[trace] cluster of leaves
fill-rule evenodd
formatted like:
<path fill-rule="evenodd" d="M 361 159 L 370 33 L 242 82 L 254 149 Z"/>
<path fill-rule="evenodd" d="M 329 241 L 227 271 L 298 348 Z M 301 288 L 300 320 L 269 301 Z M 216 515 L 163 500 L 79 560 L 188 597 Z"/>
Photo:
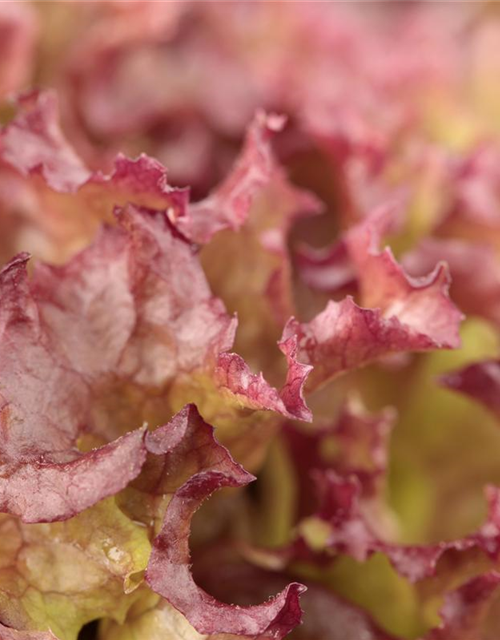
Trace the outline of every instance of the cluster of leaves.
<path fill-rule="evenodd" d="M 95 621 L 98 640 L 208 639 L 302 640 L 497 640 L 500 633 L 500 198 L 497 62 L 500 17 L 491 5 L 286 3 L 108 2 L 87 3 L 0 3 L 0 480 L 0 640 L 76 640 L 86 624 Z"/>

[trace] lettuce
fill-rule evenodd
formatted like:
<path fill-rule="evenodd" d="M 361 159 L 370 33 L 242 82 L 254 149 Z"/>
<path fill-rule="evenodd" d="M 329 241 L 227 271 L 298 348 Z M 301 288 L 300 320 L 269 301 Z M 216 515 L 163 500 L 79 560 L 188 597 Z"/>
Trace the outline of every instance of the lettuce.
<path fill-rule="evenodd" d="M 103 2 L 7 4 L 0 6 L 0 294 L 0 640 L 157 640 L 161 638 L 282 640 L 497 640 L 500 632 L 499 308 L 498 137 L 498 18 L 490 6 L 374 3 L 367 9 L 332 3 Z"/>

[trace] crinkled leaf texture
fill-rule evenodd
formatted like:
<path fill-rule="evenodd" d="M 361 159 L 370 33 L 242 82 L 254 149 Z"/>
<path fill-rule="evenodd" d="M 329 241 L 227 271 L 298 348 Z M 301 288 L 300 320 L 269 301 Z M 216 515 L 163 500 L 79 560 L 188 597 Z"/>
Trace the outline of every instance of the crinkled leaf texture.
<path fill-rule="evenodd" d="M 254 199 L 270 181 L 276 170 L 270 143 L 271 135 L 283 127 L 283 117 L 258 112 L 249 128 L 246 141 L 241 153 L 228 177 L 205 200 L 189 204 L 189 190 L 170 187 L 167 180 L 167 172 L 160 162 L 144 154 L 133 160 L 118 154 L 114 160 L 112 172 L 107 175 L 99 171 L 91 172 L 68 142 L 61 130 L 57 97 L 53 92 L 32 91 L 21 96 L 16 100 L 17 116 L 0 131 L 0 158 L 7 165 L 16 169 L 27 181 L 24 190 L 38 199 L 39 207 L 30 213 L 30 223 L 35 229 L 34 234 L 43 239 L 44 257 L 59 262 L 87 244 L 93 237 L 101 221 L 113 222 L 112 208 L 130 203 L 166 211 L 170 220 L 187 239 L 200 244 L 208 243 L 215 234 L 224 229 L 237 230 L 246 222 Z"/>
<path fill-rule="evenodd" d="M 237 398 L 241 397 L 243 402 L 250 408 L 271 410 L 279 413 L 287 417 L 311 422 L 312 414 L 305 402 L 303 394 L 303 388 L 306 380 L 312 369 L 311 365 L 301 364 L 297 359 L 297 340 L 293 337 L 277 344 L 288 360 L 288 370 L 285 385 L 279 392 L 267 383 L 262 374 L 253 374 L 246 363 L 239 355 L 232 353 L 221 354 L 218 359 L 215 374 L 218 386 L 222 389 L 226 389 Z"/>
<path fill-rule="evenodd" d="M 299 640 L 344 640 L 348 638 L 368 640 L 397 640 L 376 627 L 363 611 L 338 598 L 330 591 L 318 585 L 309 584 L 307 592 L 301 596 L 301 604 L 304 609 L 304 622 L 293 631 L 293 636 Z M 141 604 L 131 611 L 130 615 L 122 626 L 108 620 L 103 624 L 101 636 L 107 640 L 129 640 L 132 636 L 146 640 L 156 640 L 162 638 L 181 638 L 185 640 L 232 640 L 239 637 L 232 634 L 217 633 L 208 635 L 198 633 L 181 614 L 164 600 L 159 600 L 155 594 L 148 593 Z M 242 599 L 256 597 L 263 598 L 269 589 L 274 590 L 281 589 L 286 582 L 286 576 L 263 571 L 247 566 L 240 569 L 221 562 L 218 567 L 213 566 L 210 570 L 212 576 L 210 587 L 219 589 L 218 596 L 225 601 L 228 597 Z M 269 640 L 272 636 L 265 634 L 248 636 L 252 640 Z"/>
<path fill-rule="evenodd" d="M 341 478 L 333 470 L 315 473 L 320 507 L 316 515 L 301 528 L 306 537 L 298 540 L 295 553 L 300 557 L 304 552 L 304 546 L 315 552 L 331 554 L 345 553 L 362 562 L 376 552 L 380 552 L 386 555 L 398 573 L 412 582 L 417 582 L 435 574 L 438 561 L 447 551 L 464 552 L 475 548 L 496 563 L 500 555 L 500 490 L 494 487 L 487 487 L 485 492 L 489 507 L 487 519 L 477 531 L 463 538 L 447 542 L 425 545 L 404 545 L 383 540 L 364 508 L 361 498 L 361 485 L 356 476 Z M 319 538 L 317 532 L 321 533 Z"/>
<path fill-rule="evenodd" d="M 268 332 L 272 338 L 259 349 L 257 358 L 250 360 L 250 367 L 268 366 L 267 357 L 282 377 L 282 361 L 271 354 L 279 333 L 274 315 L 289 316 L 290 266 L 283 244 L 292 217 L 298 210 L 318 207 L 315 201 L 287 184 L 272 155 L 269 138 L 282 124 L 282 118 L 257 113 L 240 157 L 227 180 L 204 201 L 189 206 L 186 191 L 169 187 L 165 169 L 156 161 L 143 155 L 134 161 L 118 155 L 112 174 L 92 173 L 81 162 L 60 131 L 55 96 L 49 92 L 35 92 L 18 99 L 18 116 L 2 130 L 0 152 L 4 160 L 26 177 L 26 185 L 41 201 L 31 220 L 34 237 L 43 237 L 43 242 L 35 245 L 35 253 L 60 263 L 77 249 L 88 245 L 103 220 L 115 224 L 113 206 L 133 202 L 121 209 L 120 226 L 132 236 L 144 236 L 133 245 L 141 268 L 131 268 L 127 283 L 126 268 L 116 280 L 110 270 L 122 270 L 127 262 L 136 260 L 119 246 L 123 233 L 106 229 L 88 250 L 72 259 L 61 271 L 45 269 L 51 276 L 44 289 L 64 288 L 63 296 L 72 295 L 72 315 L 85 315 L 89 308 L 84 296 L 110 295 L 109 304 L 122 303 L 120 327 L 134 323 L 133 313 L 139 318 L 128 354 L 135 348 L 136 368 L 170 368 L 170 374 L 153 376 L 151 372 L 131 376 L 120 369 L 116 376 L 127 389 L 123 397 L 137 393 L 136 384 L 164 387 L 173 384 L 169 397 L 170 413 L 164 409 L 165 404 L 140 390 L 135 405 L 149 404 L 145 411 L 134 411 L 134 418 L 126 417 L 116 389 L 109 389 L 109 405 L 114 405 L 117 423 L 130 419 L 161 424 L 187 402 L 195 400 L 209 419 L 231 435 L 226 441 L 242 439 L 232 431 L 244 431 L 229 424 L 233 415 L 253 433 L 254 447 L 241 446 L 237 456 L 255 466 L 277 426 L 270 415 L 262 422 L 246 411 L 264 409 L 301 419 L 311 418 L 300 392 L 309 369 L 295 361 L 293 340 L 280 345 L 290 365 L 283 389 L 279 392 L 250 370 L 237 355 L 223 353 L 218 364 L 207 363 L 232 346 L 235 321 L 229 319 L 220 302 L 211 302 L 220 308 L 220 321 L 227 324 L 227 335 L 218 348 L 202 348 L 197 364 L 190 368 L 191 377 L 171 364 L 178 358 L 188 359 L 203 341 L 209 343 L 213 335 L 201 330 L 203 323 L 215 318 L 204 302 L 187 311 L 192 299 L 187 293 L 188 286 L 208 288 L 191 241 L 205 242 L 223 228 L 236 229 L 246 222 L 256 197 L 278 174 L 278 193 L 285 197 L 284 209 L 275 222 L 280 239 L 280 247 L 262 248 L 251 264 L 266 264 L 265 280 L 255 291 L 249 287 L 246 268 L 237 283 L 237 305 L 229 298 L 233 311 L 265 299 L 263 314 L 258 313 L 258 339 Z M 177 297 L 164 295 L 161 281 L 170 279 L 174 293 L 185 291 L 178 302 L 193 321 L 187 323 L 184 314 L 173 327 L 174 310 L 152 323 L 142 316 L 162 313 L 164 300 Z M 149 269 L 151 275 L 143 277 L 150 283 L 141 295 L 130 294 L 140 308 L 132 310 L 122 287 L 140 287 L 137 272 Z M 127 220 L 149 217 L 144 210 L 140 215 L 139 205 L 155 209 L 157 222 L 134 231 Z M 117 317 L 106 307 L 91 336 L 97 340 L 96 333 L 110 331 L 109 323 Z M 162 267 L 155 280 L 155 251 L 149 245 L 163 252 Z M 169 242 L 161 242 L 167 228 L 173 237 L 172 246 L 180 249 L 165 254 Z M 242 312 L 244 333 L 235 348 L 247 344 L 247 315 Z M 94 351 L 75 337 L 71 349 Z M 74 287 L 85 289 L 80 303 L 74 291 L 70 294 L 72 278 Z M 106 290 L 107 294 L 90 291 L 98 281 Z M 114 365 L 110 361 L 106 376 L 110 387 Z M 110 346 L 118 348 L 121 333 L 117 331 Z M 167 333 L 177 345 L 172 351 L 167 348 Z M 97 277 L 80 277 L 80 268 Z M 123 432 L 123 428 L 113 428 L 113 438 Z M 158 219 L 165 218 L 164 230 L 159 230 Z M 167 351 L 177 354 L 166 363 Z M 65 307 L 68 302 L 59 299 L 57 305 Z M 156 325 L 147 335 L 146 325 Z M 99 399 L 105 394 L 100 382 Z M 246 356 L 257 351 L 245 348 Z M 87 326 L 81 335 L 89 338 Z M 62 311 L 60 323 L 69 313 Z M 103 440 L 110 441 L 109 429 Z M 187 268 L 181 278 L 182 265 Z"/>
<path fill-rule="evenodd" d="M 500 321 L 500 262 L 493 247 L 485 242 L 474 242 L 456 239 L 427 238 L 421 242 L 411 251 L 402 258 L 403 265 L 412 275 L 422 276 L 429 272 L 438 261 L 446 261 L 449 267 L 452 278 L 450 292 L 451 298 L 467 316 L 477 316 L 482 317 L 498 325 Z"/>
<path fill-rule="evenodd" d="M 262 114 L 258 114 L 248 130 L 244 147 L 232 171 L 224 183 L 199 205 L 204 207 L 206 222 L 218 216 L 216 203 L 222 202 L 223 211 L 233 211 L 233 224 L 213 237 L 202 249 L 200 256 L 207 278 L 216 294 L 223 298 L 228 308 L 237 313 L 240 323 L 240 330 L 236 338 L 236 349 L 250 365 L 280 372 L 281 366 L 273 347 L 280 337 L 284 324 L 295 311 L 292 263 L 288 248 L 289 235 L 296 219 L 315 216 L 322 208 L 316 197 L 292 184 L 274 154 L 269 133 L 270 115 L 266 121 Z"/>
<path fill-rule="evenodd" d="M 272 352 L 284 323 L 293 312 L 290 262 L 286 245 L 287 235 L 295 218 L 301 215 L 318 213 L 320 204 L 313 196 L 291 185 L 274 157 L 271 146 L 271 136 L 283 126 L 283 118 L 258 112 L 249 127 L 243 148 L 227 178 L 205 200 L 189 204 L 187 189 L 174 189 L 168 185 L 166 170 L 158 161 L 143 155 L 133 161 L 118 154 L 112 173 L 91 172 L 71 148 L 60 129 L 56 96 L 50 92 L 33 92 L 17 99 L 17 116 L 0 133 L 0 157 L 26 179 L 18 188 L 35 205 L 20 228 L 15 228 L 5 242 L 12 247 L 33 248 L 34 255 L 59 263 L 90 243 L 102 221 L 114 223 L 113 208 L 131 203 L 163 211 L 172 225 L 189 241 L 208 245 L 202 254 L 204 268 L 212 288 L 241 319 L 243 327 L 235 345 L 252 367 L 268 366 L 281 372 L 282 365 Z M 228 273 L 228 261 L 234 266 Z M 245 233 L 237 233 L 243 225 Z M 247 278 L 250 270 L 255 277 Z M 6 211 L 12 205 L 5 202 Z"/>
<path fill-rule="evenodd" d="M 136 431 L 98 449 L 82 454 L 74 448 L 89 397 L 88 386 L 62 355 L 54 342 L 58 337 L 46 329 L 27 280 L 26 257 L 20 256 L 4 268 L 0 274 L 0 316 L 1 410 L 0 417 L 2 446 L 0 460 L 2 472 L 0 480 L 0 510 L 19 516 L 26 522 L 54 521 L 71 517 L 109 495 L 115 494 L 140 472 L 146 453 L 143 441 L 144 431 Z"/>
<path fill-rule="evenodd" d="M 208 546 L 196 559 L 196 576 L 204 587 L 223 601 L 234 601 L 243 606 L 251 602 L 265 598 L 269 592 L 282 589 L 290 579 L 286 573 L 257 567 L 245 561 L 237 551 L 238 544 L 232 545 L 223 541 L 213 546 Z M 306 579 L 307 591 L 301 595 L 300 601 L 304 612 L 304 619 L 301 625 L 294 629 L 293 636 L 300 640 L 344 640 L 348 638 L 366 638 L 366 640 L 389 640 L 389 636 L 382 632 L 362 610 L 340 598 L 333 592 L 312 580 Z"/>
<path fill-rule="evenodd" d="M 242 487 L 254 478 L 232 459 L 228 451 L 215 441 L 212 429 L 202 419 L 193 404 L 182 410 L 170 423 L 148 435 L 147 446 L 151 453 L 165 456 L 166 471 L 164 476 L 155 482 L 155 490 L 172 494 L 166 510 L 161 530 L 153 544 L 153 549 L 146 573 L 146 580 L 152 589 L 164 597 L 177 609 L 182 612 L 199 633 L 227 633 L 242 636 L 259 636 L 280 639 L 300 622 L 301 612 L 298 597 L 304 588 L 301 584 L 291 583 L 279 594 L 263 604 L 247 607 L 239 607 L 219 602 L 196 585 L 190 571 L 189 535 L 192 517 L 203 501 L 215 491 L 223 487 Z M 191 476 L 177 486 L 184 472 L 183 463 L 186 450 L 196 452 L 195 467 Z"/>
<path fill-rule="evenodd" d="M 113 208 L 130 203 L 165 210 L 172 220 L 185 214 L 189 192 L 185 189 L 174 189 L 168 185 L 166 170 L 158 161 L 143 154 L 133 160 L 119 154 L 114 159 L 113 168 L 110 174 L 90 170 L 67 141 L 60 127 L 57 97 L 52 91 L 34 91 L 17 98 L 17 116 L 0 131 L 0 157 L 3 162 L 2 173 L 11 174 L 10 181 L 17 184 L 16 199 L 23 203 L 25 214 L 8 236 L 11 252 L 29 250 L 37 257 L 58 263 L 63 262 L 91 242 L 103 221 L 114 223 Z M 1 212 L 7 222 L 12 215 L 12 202 L 5 196 Z"/>
<path fill-rule="evenodd" d="M 105 227 L 92 245 L 61 268 L 37 264 L 30 279 L 26 271 L 27 256 L 16 257 L 1 273 L 0 326 L 2 477 L 0 481 L 1 508 L 30 522 L 59 520 L 69 517 L 121 489 L 140 472 L 145 455 L 142 431 L 126 433 L 146 421 L 156 427 L 172 415 L 179 384 L 193 397 L 201 379 L 214 412 L 228 413 L 223 400 L 232 401 L 234 420 L 239 411 L 270 410 L 290 417 L 311 418 L 302 396 L 302 387 L 310 368 L 296 362 L 294 340 L 280 345 L 290 364 L 287 380 L 281 393 L 252 373 L 238 355 L 225 353 L 232 345 L 236 323 L 226 312 L 221 301 L 212 296 L 192 246 L 177 233 L 164 213 L 129 207 L 117 211 L 119 226 Z M 99 449 L 81 454 L 75 447 L 83 436 L 105 444 Z M 246 435 L 235 426 L 237 437 Z"/>
<path fill-rule="evenodd" d="M 349 296 L 339 302 L 329 301 L 325 309 L 309 322 L 303 323 L 291 318 L 284 330 L 283 338 L 297 337 L 299 359 L 304 363 L 313 365 L 314 369 L 309 382 L 313 388 L 333 377 L 389 354 L 412 351 L 425 351 L 444 348 L 457 348 L 460 343 L 458 329 L 463 316 L 451 301 L 448 294 L 450 279 L 447 266 L 439 263 L 427 277 L 415 278 L 409 277 L 395 259 L 389 247 L 379 253 L 378 246 L 383 235 L 394 221 L 393 205 L 387 205 L 376 211 L 346 233 L 342 241 L 356 273 L 362 307 Z"/>
<path fill-rule="evenodd" d="M 141 596 L 143 588 L 136 591 L 147 563 L 146 579 L 150 587 L 184 615 L 199 633 L 226 633 L 244 637 L 281 638 L 301 621 L 299 596 L 305 588 L 297 583 L 291 583 L 275 597 L 260 605 L 241 607 L 225 604 L 210 596 L 197 586 L 190 573 L 189 536 L 192 516 L 203 500 L 218 488 L 243 486 L 254 478 L 232 459 L 228 451 L 214 439 L 214 429 L 204 422 L 194 405 L 188 405 L 167 424 L 146 434 L 144 441 L 148 456 L 142 472 L 128 496 L 133 497 L 136 490 L 142 498 L 138 514 L 124 515 L 111 500 L 103 502 L 62 523 L 26 525 L 6 515 L 1 518 L 3 541 L 10 554 L 5 568 L 0 569 L 0 618 L 22 629 L 51 627 L 62 640 L 73 640 L 81 625 L 93 618 L 106 616 L 121 623 L 128 610 Z M 153 543 L 153 551 L 148 559 L 150 547 L 147 538 L 150 521 L 163 517 L 162 529 Z M 146 503 L 151 507 L 144 524 L 139 520 Z M 167 611 L 165 602 L 160 608 Z"/>
<path fill-rule="evenodd" d="M 287 424 L 284 435 L 293 463 L 293 470 L 299 490 L 299 515 L 310 515 L 316 502 L 317 486 L 314 480 L 314 472 L 332 470 L 345 479 L 354 475 L 359 481 L 363 500 L 370 503 L 373 510 L 384 511 L 386 480 L 389 453 L 388 448 L 389 436 L 396 422 L 397 413 L 390 406 L 377 413 L 369 413 L 357 396 L 350 396 L 340 408 L 335 420 L 323 422 L 317 418 L 314 431 L 294 423 Z"/>
<path fill-rule="evenodd" d="M 270 136 L 283 128 L 285 121 L 283 117 L 275 115 L 267 115 L 259 110 L 249 128 L 243 150 L 234 167 L 224 182 L 205 199 L 198 203 L 192 204 L 189 210 L 189 216 L 179 220 L 179 228 L 187 237 L 200 244 L 205 244 L 219 231 L 226 228 L 237 230 L 246 222 L 254 199 L 261 189 L 268 184 L 274 171 L 274 161 L 271 153 Z"/>
<path fill-rule="evenodd" d="M 0 618 L 5 625 L 20 630 L 52 630 L 59 640 L 76 640 L 82 625 L 97 618 L 108 617 L 120 623 L 137 597 L 136 588 L 140 582 L 147 563 L 151 548 L 145 528 L 133 522 L 120 511 L 113 498 L 109 498 L 63 522 L 44 524 L 24 524 L 12 516 L 0 515 L 0 529 L 2 544 L 0 571 Z"/>

